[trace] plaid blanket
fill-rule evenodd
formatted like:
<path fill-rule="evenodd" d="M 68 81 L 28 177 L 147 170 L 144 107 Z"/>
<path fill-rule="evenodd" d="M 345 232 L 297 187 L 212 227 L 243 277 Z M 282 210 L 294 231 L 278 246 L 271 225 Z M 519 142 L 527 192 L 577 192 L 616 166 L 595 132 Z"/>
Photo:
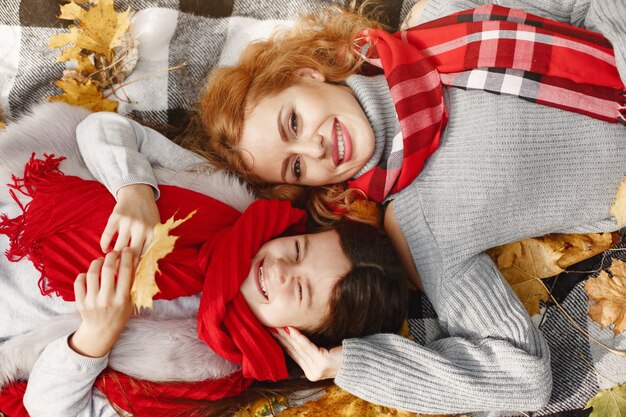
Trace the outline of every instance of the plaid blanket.
<path fill-rule="evenodd" d="M 133 34 L 140 42 L 140 59 L 135 71 L 125 80 L 129 84 L 120 95 L 130 101 L 121 103 L 119 111 L 151 124 L 160 123 L 180 124 L 194 104 L 207 73 L 214 65 L 234 63 L 240 51 L 250 40 L 268 35 L 276 25 L 285 24 L 299 15 L 329 5 L 332 0 L 219 0 L 116 0 L 117 8 L 137 10 L 132 27 Z M 13 120 L 35 104 L 46 100 L 48 96 L 61 94 L 52 82 L 60 78 L 66 64 L 55 64 L 59 51 L 48 48 L 47 41 L 52 35 L 64 32 L 67 23 L 57 19 L 59 1 L 52 0 L 2 0 L 0 11 L 0 106 L 6 119 Z M 580 409 L 598 390 L 626 380 L 626 359 L 607 352 L 578 332 L 557 308 L 548 305 L 543 315 L 536 318 L 551 348 L 554 387 L 550 404 L 536 415 L 587 415 Z M 615 338 L 611 330 L 602 330 L 587 317 L 587 299 L 581 283 L 590 273 L 564 273 L 556 279 L 555 292 L 570 315 L 593 336 L 611 346 L 626 350 L 626 334 Z M 417 342 L 425 343 L 442 335 L 434 312 L 425 298 L 416 294 L 411 299 L 411 333 Z M 397 27 L 416 0 L 387 0 L 385 23 Z M 602 264 L 606 268 L 614 256 L 626 259 L 626 252 L 613 251 L 569 269 L 594 271 Z M 184 63 L 188 64 L 180 69 L 169 71 L 163 70 Z"/>

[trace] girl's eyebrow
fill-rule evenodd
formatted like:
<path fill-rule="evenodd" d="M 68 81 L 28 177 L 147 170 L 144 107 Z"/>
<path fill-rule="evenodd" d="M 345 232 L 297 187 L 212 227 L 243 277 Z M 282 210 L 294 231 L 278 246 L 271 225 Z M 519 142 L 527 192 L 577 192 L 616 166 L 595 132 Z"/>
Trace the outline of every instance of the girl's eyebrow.
<path fill-rule="evenodd" d="M 313 291 L 313 287 L 312 287 L 309 279 L 307 277 L 305 284 L 306 284 L 308 297 L 307 304 L 307 308 L 310 308 L 312 304 L 312 300 L 314 299 Z M 306 234 L 304 237 L 303 253 L 302 257 L 304 258 L 308 253 L 309 245 L 309 238 Z"/>

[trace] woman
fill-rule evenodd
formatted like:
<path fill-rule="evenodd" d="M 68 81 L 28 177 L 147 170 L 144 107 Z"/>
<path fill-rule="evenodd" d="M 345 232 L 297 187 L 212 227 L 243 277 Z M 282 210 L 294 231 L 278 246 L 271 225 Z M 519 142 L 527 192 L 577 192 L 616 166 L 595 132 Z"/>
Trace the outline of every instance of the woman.
<path fill-rule="evenodd" d="M 209 80 L 199 111 L 203 131 L 181 143 L 212 160 L 217 167 L 237 171 L 263 195 L 295 199 L 322 194 L 311 205 L 325 217 L 339 205 L 316 187 L 345 181 L 362 189 L 371 198 L 388 201 L 384 225 L 409 268 L 420 273 L 412 279 L 425 290 L 450 336 L 425 347 L 388 334 L 344 341 L 341 348 L 328 351 L 304 343 L 290 344 L 290 337 L 281 332 L 281 339 L 311 379 L 332 378 L 343 388 L 371 402 L 426 413 L 539 409 L 548 401 L 551 383 L 548 350 L 515 295 L 483 251 L 489 247 L 551 232 L 615 231 L 618 227 L 606 215 L 622 175 L 626 146 L 624 126 L 584 115 L 482 90 L 520 93 L 521 79 L 512 71 L 493 71 L 494 79 L 477 70 L 463 87 L 476 77 L 484 81 L 482 89 L 455 88 L 452 78 L 441 89 L 443 95 L 429 107 L 439 109 L 438 133 L 422 155 L 420 165 L 399 187 L 384 175 L 372 183 L 367 174 L 377 169 L 397 175 L 399 159 L 387 158 L 395 151 L 394 140 L 401 131 L 385 77 L 357 75 L 362 62 L 352 54 L 355 36 L 373 24 L 367 20 L 331 13 L 267 42 L 254 43 L 244 52 L 238 67 L 217 70 Z M 612 42 L 622 82 L 614 66 L 610 75 L 617 100 L 623 90 L 626 50 L 626 6 L 609 1 L 533 2 L 520 0 L 498 2 L 600 32 Z M 423 10 L 424 21 L 484 4 L 479 1 L 430 0 Z M 94 123 L 101 133 L 93 139 L 133 145 L 137 132 L 131 130 L 111 139 Z M 514 22 L 536 19 L 517 11 L 510 14 Z M 618 101 L 611 102 L 613 122 L 621 118 Z M 609 47 L 604 40 L 597 39 L 603 52 Z M 584 113 L 593 106 L 581 105 L 576 110 Z M 444 125 L 441 102 L 449 119 Z M 542 86 L 531 81 L 530 92 Z M 576 67 L 599 68 L 574 62 Z"/>
<path fill-rule="evenodd" d="M 8 257 L 15 262 L 27 256 L 41 274 L 38 289 L 31 269 L 13 269 L 5 262 L 3 305 L 15 317 L 29 309 L 35 290 L 47 294 L 56 293 L 69 302 L 75 297 L 83 322 L 57 317 L 44 327 L 25 334 L 19 334 L 42 319 L 42 315 L 4 323 L 0 351 L 0 380 L 3 384 L 18 376 L 27 376 L 41 350 L 52 341 L 39 358 L 31 374 L 25 401 L 31 415 L 116 415 L 116 408 L 138 415 L 160 413 L 203 413 L 212 416 L 224 411 L 224 404 L 207 401 L 240 394 L 255 380 L 282 380 L 288 376 L 282 352 L 265 327 L 287 326 L 298 336 L 298 329 L 324 344 L 335 345 L 344 337 L 399 329 L 406 309 L 406 285 L 390 248 L 381 234 L 368 226 L 354 224 L 313 234 L 293 235 L 293 227 L 301 227 L 305 215 L 285 202 L 259 201 L 250 205 L 243 214 L 217 200 L 178 187 L 162 186 L 159 209 L 164 216 L 195 211 L 194 215 L 176 230 L 181 234 L 174 251 L 160 263 L 161 274 L 157 279 L 160 292 L 150 328 L 145 317 L 130 325 L 112 354 L 106 357 L 120 336 L 132 309 L 129 293 L 133 261 L 128 250 L 120 258 L 115 251 L 96 261 L 74 282 L 77 270 L 86 270 L 93 255 L 99 252 L 99 236 L 115 203 L 101 184 L 60 173 L 61 159 L 49 155 L 42 159 L 30 157 L 22 178 L 14 177 L 10 187 L 18 213 L 8 204 L 3 205 L 0 231 L 9 237 Z M 32 147 L 27 145 L 40 120 L 35 117 L 9 130 L 2 145 L 3 155 L 13 159 L 19 149 L 58 151 L 53 141 Z M 203 350 L 193 341 L 192 357 L 176 357 L 184 351 L 184 340 L 195 337 L 195 321 L 188 319 L 198 314 L 198 336 L 212 348 Z M 46 116 L 78 122 L 85 116 L 85 112 L 58 105 Z M 71 311 L 75 306 L 40 297 L 37 303 L 52 316 Z M 136 383 L 129 375 L 155 381 L 184 381 L 170 384 Z M 107 364 L 124 375 L 110 371 L 98 376 Z M 197 174 L 195 181 L 211 180 L 211 175 Z M 178 319 L 159 332 L 159 327 L 171 318 Z M 31 198 L 26 204 L 17 197 L 18 192 Z M 170 179 L 174 180 L 182 173 L 169 170 Z M 287 231 L 291 235 L 268 240 Z M 103 400 L 103 391 L 115 406 Z M 158 347 L 143 346 L 160 340 Z M 204 289 L 202 298 L 193 295 Z M 75 139 L 54 137 L 59 141 Z"/>

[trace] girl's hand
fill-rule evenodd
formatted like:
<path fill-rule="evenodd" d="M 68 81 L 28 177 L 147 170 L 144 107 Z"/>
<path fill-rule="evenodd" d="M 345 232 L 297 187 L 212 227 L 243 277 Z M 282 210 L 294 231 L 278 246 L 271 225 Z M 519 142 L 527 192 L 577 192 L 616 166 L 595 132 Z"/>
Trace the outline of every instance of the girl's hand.
<path fill-rule="evenodd" d="M 117 239 L 113 250 L 120 251 L 129 245 L 137 258 L 143 254 L 153 236 L 154 226 L 160 222 L 160 215 L 154 198 L 154 194 L 151 186 L 143 184 L 136 184 L 123 187 L 117 193 L 118 201 L 106 225 L 100 241 L 102 251 L 106 253 L 110 248 L 113 237 L 117 234 Z"/>
<path fill-rule="evenodd" d="M 122 255 L 115 251 L 108 253 L 105 258 L 96 259 L 91 264 L 88 273 L 78 275 L 74 285 L 76 303 L 83 320 L 79 328 L 72 336 L 69 341 L 69 346 L 79 354 L 92 357 L 101 357 L 109 352 L 117 340 L 132 313 L 133 309 L 130 293 L 134 272 L 133 252 L 128 248 L 123 250 Z"/>
<path fill-rule="evenodd" d="M 311 381 L 316 381 L 326 379 L 335 378 L 341 366 L 342 360 L 342 347 L 340 346 L 330 349 L 319 348 L 315 345 L 305 336 L 296 329 L 292 327 L 288 327 L 288 332 L 284 329 L 278 329 L 274 335 L 285 349 L 289 355 L 302 369 L 307 379 Z"/>

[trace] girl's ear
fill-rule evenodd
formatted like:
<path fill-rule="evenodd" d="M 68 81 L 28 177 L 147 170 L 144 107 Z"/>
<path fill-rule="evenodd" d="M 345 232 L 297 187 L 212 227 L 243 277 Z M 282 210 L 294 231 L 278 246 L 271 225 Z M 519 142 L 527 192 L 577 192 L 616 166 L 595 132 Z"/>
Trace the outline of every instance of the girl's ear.
<path fill-rule="evenodd" d="M 301 78 L 308 79 L 310 79 L 320 81 L 325 81 L 325 79 L 324 75 L 320 72 L 311 68 L 301 68 L 297 70 L 296 71 L 296 75 Z"/>

